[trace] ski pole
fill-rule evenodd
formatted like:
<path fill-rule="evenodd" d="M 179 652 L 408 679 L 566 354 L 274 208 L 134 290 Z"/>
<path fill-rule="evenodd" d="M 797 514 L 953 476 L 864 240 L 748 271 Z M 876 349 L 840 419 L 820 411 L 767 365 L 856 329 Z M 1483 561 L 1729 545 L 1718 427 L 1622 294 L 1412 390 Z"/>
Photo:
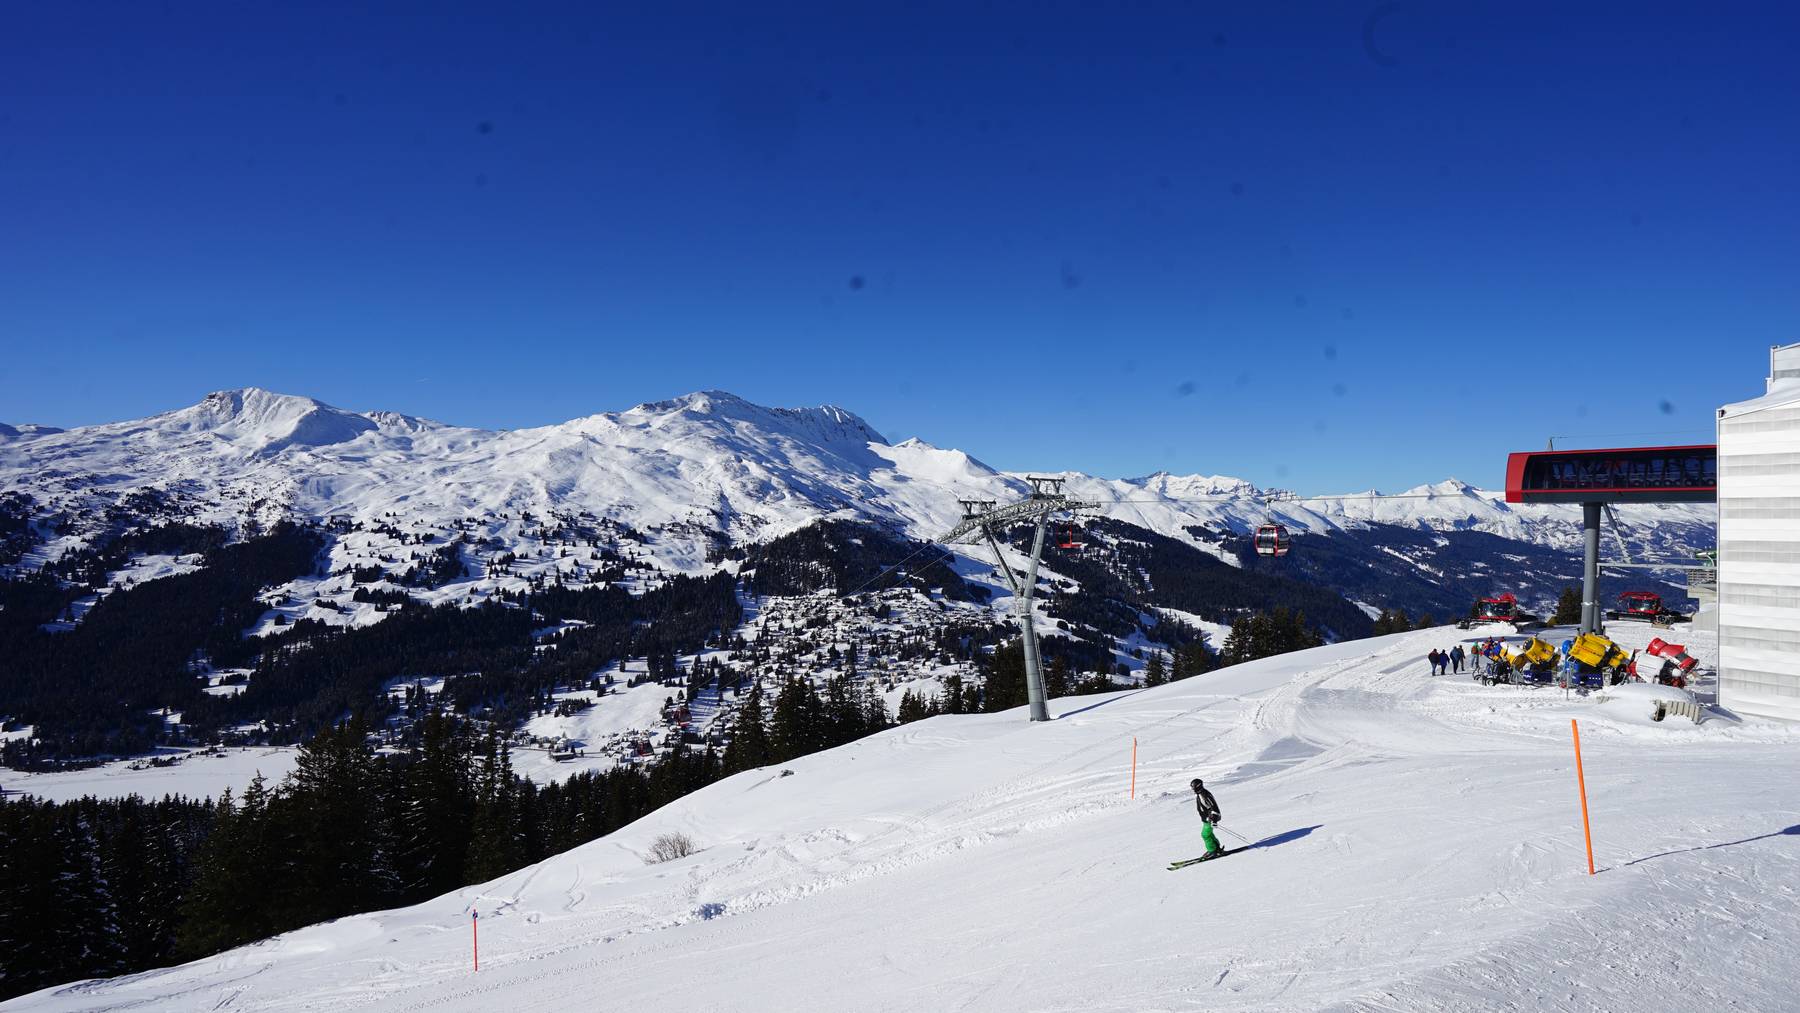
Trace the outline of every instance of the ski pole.
<path fill-rule="evenodd" d="M 1214 824 L 1216 829 L 1222 830 L 1244 844 L 1248 846 L 1251 842 L 1234 831 L 1225 828 L 1220 824 Z"/>

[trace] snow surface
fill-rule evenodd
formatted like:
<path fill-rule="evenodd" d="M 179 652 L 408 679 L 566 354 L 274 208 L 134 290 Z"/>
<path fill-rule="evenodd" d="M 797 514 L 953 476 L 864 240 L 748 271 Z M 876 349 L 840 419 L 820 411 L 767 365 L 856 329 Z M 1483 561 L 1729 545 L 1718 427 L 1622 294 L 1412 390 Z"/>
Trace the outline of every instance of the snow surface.
<path fill-rule="evenodd" d="M 1021 712 L 931 718 L 775 768 L 743 773 L 687 797 L 610 836 L 517 873 L 418 905 L 321 924 L 175 968 L 46 990 L 6 1005 L 17 1010 L 221 1009 L 566 1010 L 573 1008 L 734 1010 L 1791 1009 L 1800 968 L 1800 727 L 1725 716 L 1653 726 L 1605 718 L 1616 702 L 1426 674 L 1426 651 L 1502 630 L 1445 628 L 1326 646 L 1156 688 L 1055 701 L 1053 723 L 1029 725 Z M 1188 778 L 1206 777 L 1227 815 L 1222 829 L 1254 843 L 1247 851 L 1172 874 L 1164 864 L 1201 852 Z M 1586 875 L 1569 720 L 1579 717 L 1599 876 Z M 652 840 L 667 832 L 687 833 L 702 850 L 664 865 L 644 864 Z M 480 913 L 481 971 L 469 969 L 470 912 Z M 1133 738 L 1138 745 L 1137 797 L 1128 797 Z M 1700 634 L 1677 633 L 1710 659 Z"/>
<path fill-rule="evenodd" d="M 0 786 L 8 796 L 31 795 L 54 801 L 68 801 L 87 796 L 110 798 L 137 795 L 154 800 L 170 794 L 198 799 L 216 797 L 227 787 L 239 795 L 260 772 L 272 788 L 295 767 L 296 747 L 248 747 L 225 749 L 217 755 L 167 748 L 153 755 L 161 759 L 178 758 L 179 762 L 163 767 L 142 766 L 140 761 L 117 761 L 84 769 L 44 773 L 22 772 L 0 767 Z"/>

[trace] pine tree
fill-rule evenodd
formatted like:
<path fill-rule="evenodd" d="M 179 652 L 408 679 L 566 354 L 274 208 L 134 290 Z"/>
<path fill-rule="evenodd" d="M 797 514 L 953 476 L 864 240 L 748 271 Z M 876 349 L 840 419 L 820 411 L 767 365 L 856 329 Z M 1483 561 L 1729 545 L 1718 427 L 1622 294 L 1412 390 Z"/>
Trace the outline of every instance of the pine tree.
<path fill-rule="evenodd" d="M 927 717 L 925 702 L 909 688 L 903 694 L 898 710 L 898 720 L 900 724 L 904 724 Z"/>
<path fill-rule="evenodd" d="M 1052 658 L 1045 667 L 1045 689 L 1047 697 L 1052 699 L 1067 696 L 1071 691 L 1071 679 L 1068 660 L 1064 655 L 1059 654 Z"/>
<path fill-rule="evenodd" d="M 762 767 L 773 761 L 773 750 L 764 714 L 762 682 L 759 678 L 753 680 L 749 691 L 737 710 L 732 727 L 732 737 L 726 751 L 724 764 L 727 771 L 734 772 Z"/>
<path fill-rule="evenodd" d="M 291 854 L 297 858 L 288 898 L 295 918 L 311 922 L 336 918 L 391 895 L 395 881 L 392 855 L 384 853 L 379 813 L 390 802 L 384 798 L 361 715 L 320 733 L 301 748 L 294 770 L 284 786 L 282 804 L 270 808 L 277 832 L 293 834 Z"/>
<path fill-rule="evenodd" d="M 943 707 L 944 713 L 955 714 L 964 713 L 964 686 L 961 673 L 953 672 L 944 677 Z"/>
<path fill-rule="evenodd" d="M 861 685 L 863 694 L 862 709 L 862 723 L 861 734 L 871 734 L 889 727 L 892 723 L 885 700 L 872 679 L 862 681 Z"/>
<path fill-rule="evenodd" d="M 457 734 L 454 721 L 435 708 L 421 721 L 419 746 L 413 751 L 413 761 L 404 774 L 399 819 L 398 864 L 401 871 L 403 892 L 410 899 L 437 896 L 466 882 L 463 871 L 468 849 L 473 810 L 473 793 L 463 738 Z"/>
<path fill-rule="evenodd" d="M 990 713 L 1024 705 L 1027 701 L 1022 640 L 1015 639 L 1006 645 L 996 648 L 993 653 L 983 695 L 982 709 Z"/>
<path fill-rule="evenodd" d="M 1582 591 L 1578 586 L 1566 586 L 1559 597 L 1552 622 L 1556 625 L 1572 625 L 1581 623 L 1583 606 Z"/>
<path fill-rule="evenodd" d="M 524 857 L 518 824 L 518 786 L 511 767 L 509 746 L 490 732 L 483 746 L 480 763 L 475 776 L 475 811 L 466 874 L 471 881 L 480 882 L 498 877 L 523 865 Z"/>
<path fill-rule="evenodd" d="M 1163 685 L 1168 681 L 1167 672 L 1162 654 L 1158 651 L 1152 651 L 1146 663 L 1144 674 L 1144 685 L 1153 687 Z"/>
<path fill-rule="evenodd" d="M 770 738 L 774 760 L 784 761 L 808 754 L 824 746 L 823 712 L 824 704 L 803 677 L 789 675 L 777 696 L 770 720 Z"/>

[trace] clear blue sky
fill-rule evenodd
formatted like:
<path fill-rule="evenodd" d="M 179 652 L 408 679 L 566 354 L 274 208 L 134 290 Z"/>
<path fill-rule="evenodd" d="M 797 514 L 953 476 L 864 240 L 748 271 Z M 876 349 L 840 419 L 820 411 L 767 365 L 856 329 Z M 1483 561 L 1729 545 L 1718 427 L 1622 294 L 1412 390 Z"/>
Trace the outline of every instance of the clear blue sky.
<path fill-rule="evenodd" d="M 1037 3 L 624 5 L 626 4 L 12 4 L 0 44 L 0 421 L 73 425 L 140 416 L 244 384 L 494 428 L 541 424 L 709 387 L 773 405 L 842 403 L 894 438 L 916 435 L 1009 468 L 1228 473 L 1310 492 L 1408 485 L 1452 475 L 1496 486 L 1506 450 L 1538 447 L 1549 434 L 1601 434 L 1587 444 L 1704 440 L 1717 404 L 1760 393 L 1768 345 L 1800 339 L 1800 20 L 1791 5 Z"/>

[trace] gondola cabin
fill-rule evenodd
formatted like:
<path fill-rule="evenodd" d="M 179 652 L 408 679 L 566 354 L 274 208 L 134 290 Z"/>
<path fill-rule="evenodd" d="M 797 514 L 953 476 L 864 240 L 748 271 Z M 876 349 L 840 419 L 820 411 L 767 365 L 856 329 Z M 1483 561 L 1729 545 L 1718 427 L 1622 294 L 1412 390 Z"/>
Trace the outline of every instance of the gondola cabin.
<path fill-rule="evenodd" d="M 1254 547 L 1258 555 L 1272 557 L 1283 557 L 1291 550 L 1291 538 L 1286 528 L 1279 524 L 1265 524 L 1257 528 L 1254 537 Z"/>

